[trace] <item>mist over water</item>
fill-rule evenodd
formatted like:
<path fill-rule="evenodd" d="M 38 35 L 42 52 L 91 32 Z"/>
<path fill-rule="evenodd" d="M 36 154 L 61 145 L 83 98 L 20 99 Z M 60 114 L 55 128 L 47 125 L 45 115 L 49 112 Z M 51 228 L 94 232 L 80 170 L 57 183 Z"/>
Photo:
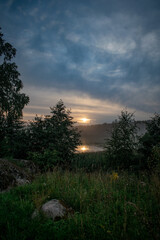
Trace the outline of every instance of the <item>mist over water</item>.
<path fill-rule="evenodd" d="M 78 153 L 93 152 L 97 152 L 104 151 L 104 148 L 99 146 L 93 145 L 80 145 L 79 147 L 78 145 L 77 152 Z"/>

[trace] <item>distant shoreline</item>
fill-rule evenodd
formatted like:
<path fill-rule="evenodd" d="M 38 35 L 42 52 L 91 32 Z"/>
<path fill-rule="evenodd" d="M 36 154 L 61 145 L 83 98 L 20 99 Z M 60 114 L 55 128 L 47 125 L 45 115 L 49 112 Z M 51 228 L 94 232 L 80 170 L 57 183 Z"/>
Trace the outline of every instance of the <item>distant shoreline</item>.
<path fill-rule="evenodd" d="M 86 125 L 81 125 L 77 126 L 78 129 L 81 133 L 81 137 L 82 145 L 94 145 L 103 146 L 105 142 L 108 138 L 110 138 L 112 131 L 113 127 L 113 123 L 104 123 L 104 124 Z M 145 134 L 146 130 L 146 124 L 149 120 L 147 121 L 135 121 L 137 122 L 138 130 L 138 135 L 141 135 Z"/>

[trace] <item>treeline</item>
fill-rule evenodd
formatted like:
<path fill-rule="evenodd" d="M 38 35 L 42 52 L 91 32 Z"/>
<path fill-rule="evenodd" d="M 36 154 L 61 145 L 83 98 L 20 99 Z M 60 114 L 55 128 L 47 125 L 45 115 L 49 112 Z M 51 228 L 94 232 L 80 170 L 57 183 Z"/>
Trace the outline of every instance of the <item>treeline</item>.
<path fill-rule="evenodd" d="M 3 118 L 3 127 L 1 124 L 1 129 L 3 129 L 3 138 L 1 138 L 0 146 L 1 148 L 0 157 L 9 157 L 25 159 L 31 159 L 38 164 L 40 168 L 46 170 L 56 165 L 65 165 L 69 166 L 70 162 L 73 157 L 76 148 L 80 143 L 80 134 L 74 126 L 74 122 L 72 117 L 70 115 L 70 111 L 66 109 L 61 99 L 56 105 L 56 106 L 51 108 L 51 115 L 43 118 L 36 116 L 35 119 L 28 124 L 27 125 L 22 121 L 20 119 L 12 122 L 11 126 L 8 126 L 7 118 Z"/>
<path fill-rule="evenodd" d="M 51 108 L 51 115 L 43 118 L 39 117 L 35 117 L 35 119 L 26 126 L 22 120 L 22 111 L 25 105 L 29 104 L 29 97 L 25 94 L 20 92 L 23 87 L 22 81 L 19 78 L 20 74 L 17 69 L 17 65 L 12 60 L 16 54 L 16 49 L 9 43 L 3 39 L 3 35 L 0 31 L 0 64 L 0 88 L 0 157 L 29 158 L 35 161 L 41 169 L 47 169 L 53 167 L 58 161 L 58 164 L 69 165 L 76 148 L 80 143 L 80 134 L 74 126 L 74 122 L 69 110 L 67 110 L 61 99 L 55 106 Z"/>
<path fill-rule="evenodd" d="M 160 114 L 155 113 L 151 120 L 146 122 L 146 132 L 143 136 L 139 136 L 138 131 L 138 125 L 134 118 L 134 114 L 126 111 L 122 111 L 120 116 L 118 118 L 113 124 L 113 128 L 111 136 L 105 143 L 106 154 L 106 158 L 110 167 L 115 169 L 119 169 L 140 170 L 153 170 L 158 167 L 160 168 Z"/>

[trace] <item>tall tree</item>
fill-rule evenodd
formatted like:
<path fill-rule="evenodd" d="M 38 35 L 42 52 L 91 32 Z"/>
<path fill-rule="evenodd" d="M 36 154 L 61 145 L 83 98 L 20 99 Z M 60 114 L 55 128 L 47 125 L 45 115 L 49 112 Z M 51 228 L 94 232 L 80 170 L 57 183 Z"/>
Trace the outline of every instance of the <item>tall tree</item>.
<path fill-rule="evenodd" d="M 46 149 L 56 151 L 60 160 L 60 163 L 66 164 L 68 165 L 72 159 L 73 156 L 77 146 L 80 144 L 80 133 L 79 133 L 74 125 L 75 123 L 72 116 L 70 115 L 71 111 L 67 109 L 66 108 L 62 100 L 61 100 L 53 107 L 51 107 L 51 115 L 45 117 L 44 119 L 37 117 L 35 119 L 30 125 L 28 129 L 30 137 L 30 151 L 43 153 Z"/>
<path fill-rule="evenodd" d="M 55 136 L 54 143 L 55 141 L 56 150 L 61 153 L 61 158 L 68 161 L 71 160 L 71 159 L 76 148 L 80 143 L 80 135 L 76 128 L 74 127 L 75 121 L 74 123 L 73 118 L 71 115 L 71 111 L 65 107 L 65 106 L 62 100 L 60 100 L 56 105 L 56 106 L 51 108 L 51 118 L 47 119 L 46 119 L 50 126 L 53 130 Z"/>
<path fill-rule="evenodd" d="M 129 113 L 126 111 L 122 111 L 120 116 L 118 118 L 113 124 L 113 129 L 112 134 L 110 139 L 106 141 L 106 146 L 105 144 L 107 159 L 110 163 L 110 166 L 114 168 L 128 168 L 133 165 L 135 164 L 135 155 L 137 147 L 137 130 L 138 130 L 135 119 L 134 120 L 134 115 L 133 113 Z"/>
<path fill-rule="evenodd" d="M 22 111 L 25 105 L 29 104 L 29 97 L 25 95 L 26 94 L 20 92 L 23 87 L 22 81 L 19 78 L 20 74 L 17 69 L 17 65 L 11 60 L 15 57 L 16 53 L 16 50 L 11 44 L 7 42 L 3 39 L 3 35 L 0 27 L 0 83 L 0 132 L 1 136 L 0 139 L 1 142 L 7 139 L 7 143 L 9 140 L 12 147 L 13 141 L 14 129 L 16 123 L 17 125 L 17 121 L 22 117 Z"/>
<path fill-rule="evenodd" d="M 15 62 L 11 62 L 12 58 L 16 56 L 16 50 L 11 44 L 7 42 L 3 39 L 3 35 L 1 32 L 1 27 L 0 30 L 0 62 L 3 64 L 0 64 L 0 110 L 2 115 L 3 113 L 6 117 L 10 117 L 16 119 L 22 116 L 22 111 L 23 107 L 29 103 L 29 97 L 24 94 L 25 93 L 20 93 L 20 91 L 23 87 L 22 81 L 19 78 L 20 74 L 17 69 L 17 64 L 16 66 Z"/>

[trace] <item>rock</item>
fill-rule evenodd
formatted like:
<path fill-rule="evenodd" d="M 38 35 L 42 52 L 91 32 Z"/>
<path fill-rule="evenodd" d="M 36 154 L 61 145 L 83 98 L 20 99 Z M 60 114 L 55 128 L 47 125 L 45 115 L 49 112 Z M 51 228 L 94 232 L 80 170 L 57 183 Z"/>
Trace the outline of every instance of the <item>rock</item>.
<path fill-rule="evenodd" d="M 28 183 L 31 181 L 31 178 L 29 174 L 24 171 L 24 170 L 17 166 L 13 163 L 12 163 L 5 159 L 0 159 L 0 191 L 3 191 L 9 189 L 14 186 L 17 186 Z"/>
<path fill-rule="evenodd" d="M 30 174 L 34 175 L 35 174 L 39 172 L 39 171 L 38 167 L 34 164 L 34 162 L 30 160 L 18 159 L 14 159 L 12 160 L 13 162 L 14 163 L 24 169 L 24 170 Z"/>
<path fill-rule="evenodd" d="M 40 208 L 40 212 L 44 214 L 47 217 L 52 219 L 53 221 L 61 219 L 67 216 L 69 214 L 67 213 L 73 214 L 73 212 L 72 208 L 70 208 L 66 207 L 64 203 L 62 201 L 55 199 L 53 199 L 49 201 L 42 205 L 41 210 Z M 39 211 L 36 209 L 32 215 L 32 218 L 36 217 L 37 215 L 38 217 Z"/>
<path fill-rule="evenodd" d="M 53 219 L 53 221 L 57 218 L 62 218 L 66 215 L 67 211 L 67 210 L 59 201 L 59 200 L 54 199 L 52 200 L 51 200 L 43 205 L 41 209 L 42 212 L 48 217 Z"/>
<path fill-rule="evenodd" d="M 30 181 L 26 179 L 23 179 L 20 178 L 16 179 L 16 185 L 18 186 L 30 183 Z"/>
<path fill-rule="evenodd" d="M 39 211 L 37 209 L 33 212 L 32 216 L 32 220 L 33 219 L 39 215 Z"/>

